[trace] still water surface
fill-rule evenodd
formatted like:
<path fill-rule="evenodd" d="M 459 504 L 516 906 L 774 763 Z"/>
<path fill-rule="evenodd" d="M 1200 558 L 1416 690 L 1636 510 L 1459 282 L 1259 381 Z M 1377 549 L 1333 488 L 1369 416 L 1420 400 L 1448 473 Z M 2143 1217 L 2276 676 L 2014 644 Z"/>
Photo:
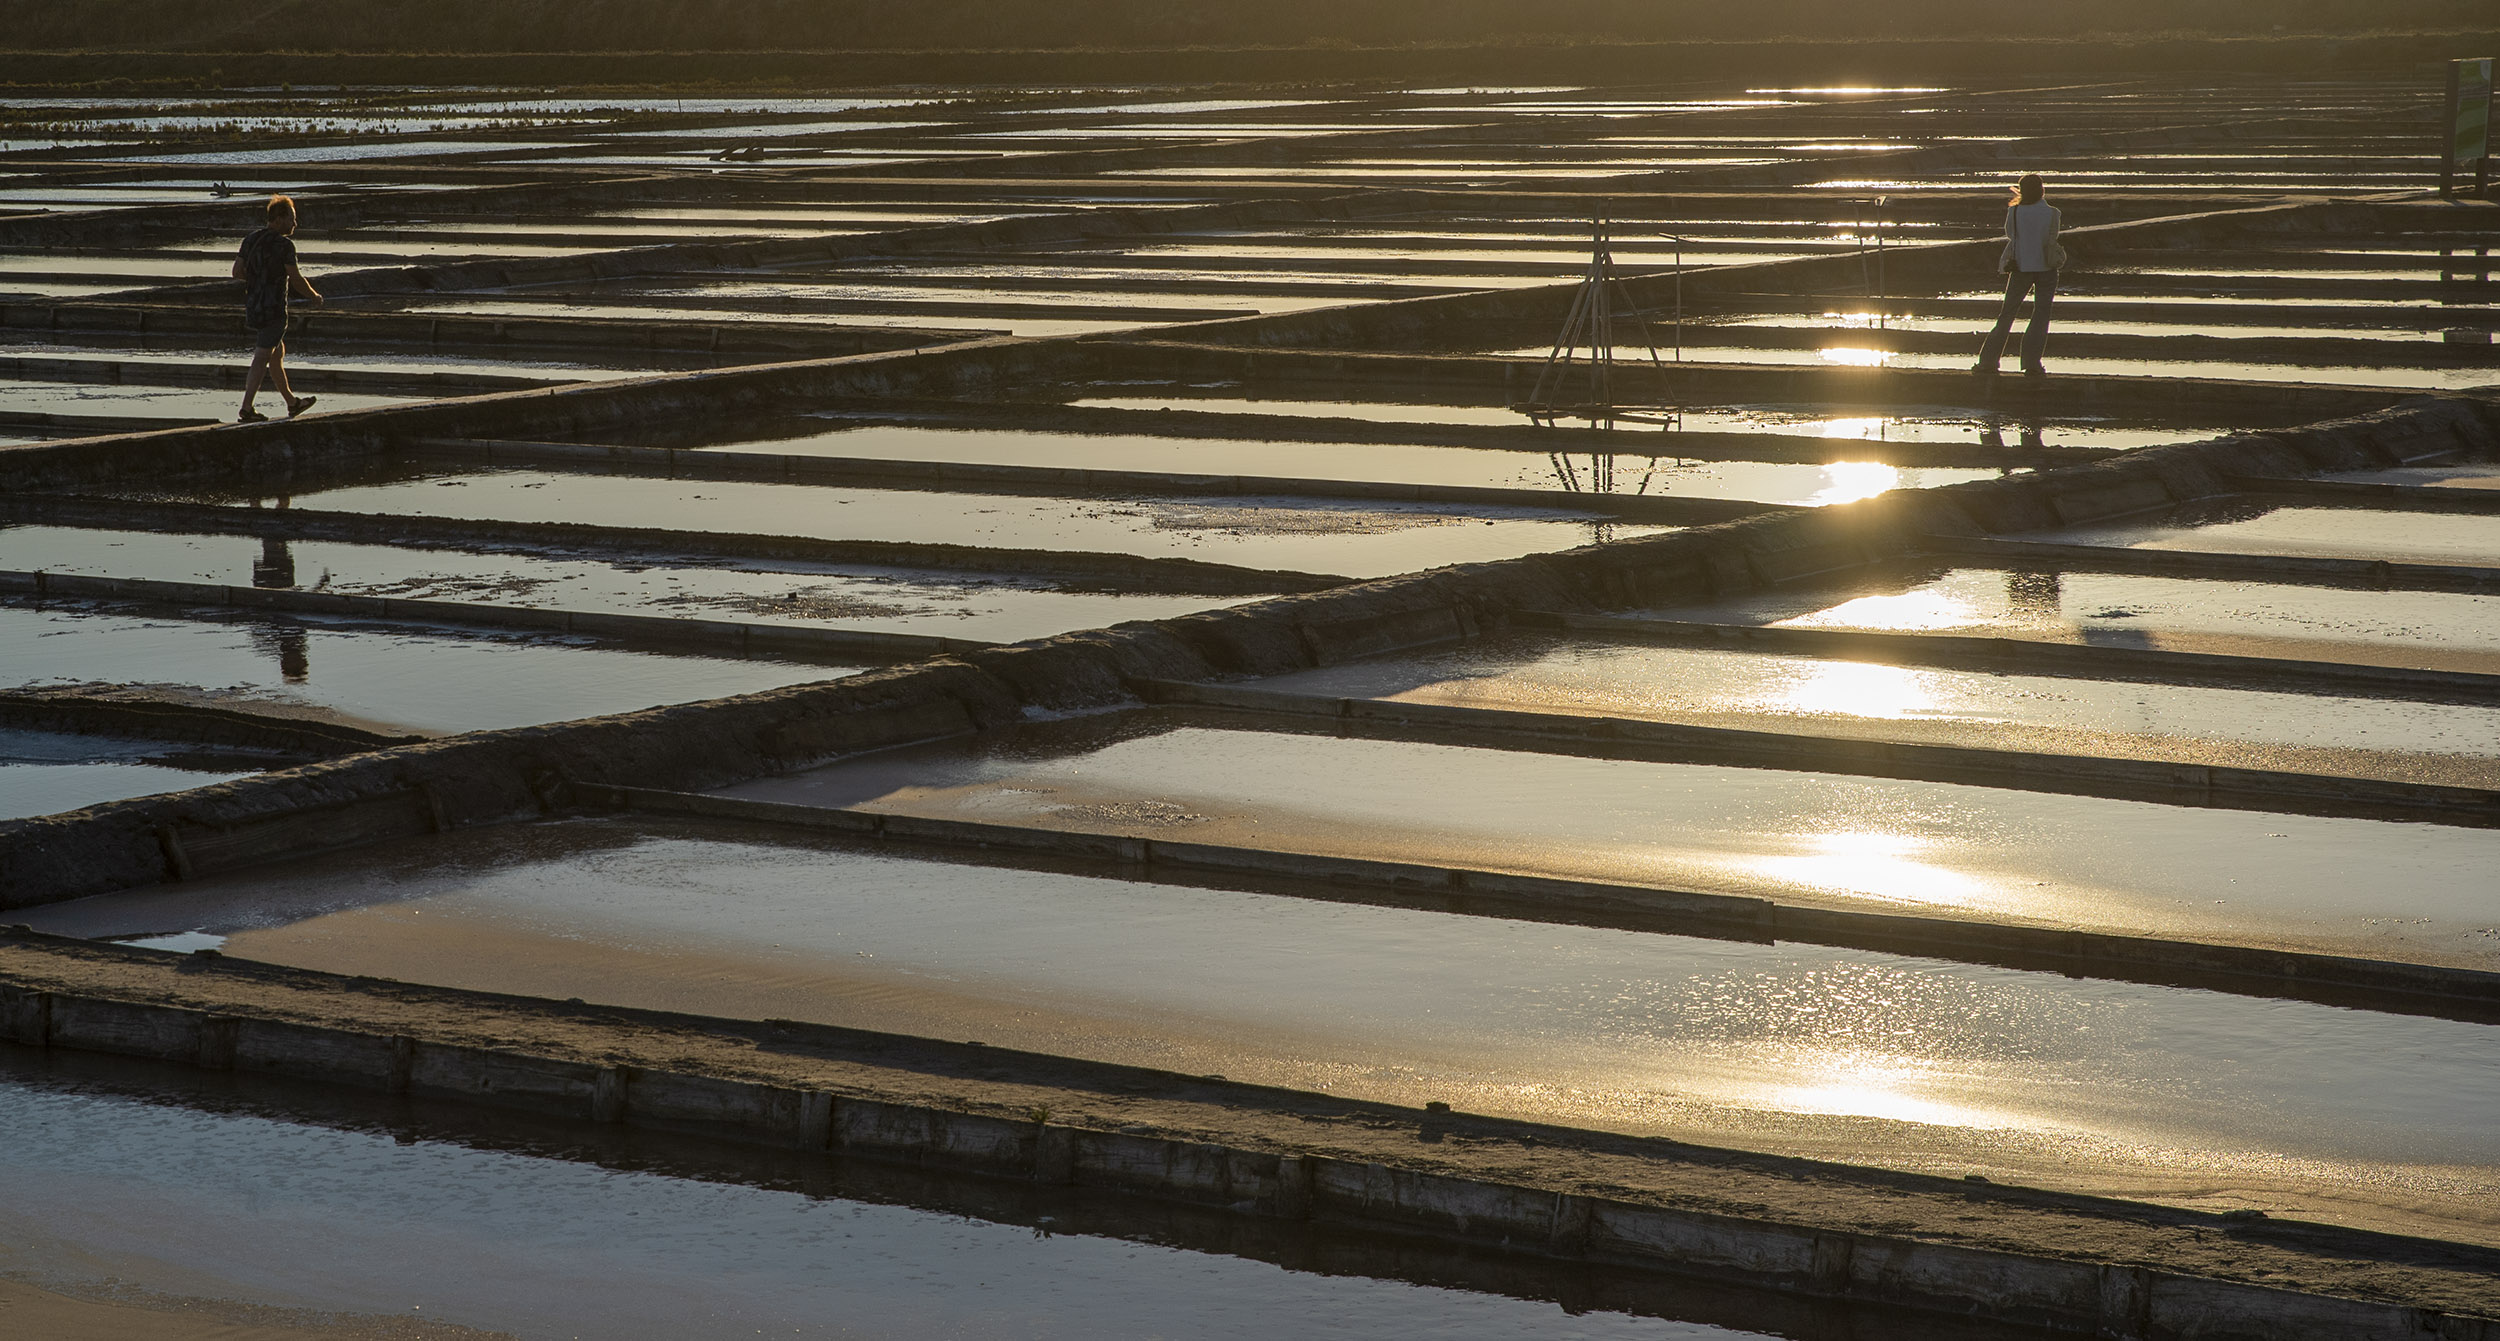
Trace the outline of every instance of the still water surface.
<path fill-rule="evenodd" d="M 1810 945 L 1757 945 L 925 860 L 734 830 L 597 823 L 533 826 L 366 853 L 27 911 L 38 927 L 339 972 L 745 1018 L 796 1018 L 1084 1057 L 1416 1105 L 1438 1098 L 1464 1109 L 1932 1171 L 2359 1220 L 2455 1221 L 2473 1236 L 2500 1235 L 2500 1144 L 2486 1118 L 2500 1103 L 2500 1029 L 2484 1025 Z"/>
<path fill-rule="evenodd" d="M 1156 1337 L 1385 1336 L 1728 1339 L 1757 1335 L 1712 1326 L 1606 1313 L 1568 1314 L 1553 1304 L 1361 1277 L 1314 1275 L 1258 1261 L 921 1209 L 616 1169 L 371 1130 L 312 1125 L 244 1112 L 196 1110 L 0 1073 L 0 1273 L 76 1294 L 109 1283 L 127 1292 L 460 1325 L 531 1338 L 864 1337 Z"/>

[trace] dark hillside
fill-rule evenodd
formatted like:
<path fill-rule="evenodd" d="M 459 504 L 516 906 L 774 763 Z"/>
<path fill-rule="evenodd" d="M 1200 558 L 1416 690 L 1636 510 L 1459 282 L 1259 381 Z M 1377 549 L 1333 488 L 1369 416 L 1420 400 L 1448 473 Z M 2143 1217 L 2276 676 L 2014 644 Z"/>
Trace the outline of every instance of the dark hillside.
<path fill-rule="evenodd" d="M 1313 0 L 1106 0 L 1053 4 L 1022 0 L 331 0 L 12 0 L 0 5 L 9 47 L 19 50 L 437 52 L 915 50 L 1325 46 L 1377 47 L 1795 38 L 1810 42 L 1856 39 L 1976 40 L 2172 35 L 2230 37 L 2462 32 L 2494 25 L 2493 0 L 2101 0 L 2093 4 L 2007 4 L 2000 0 L 1749 0 Z"/>

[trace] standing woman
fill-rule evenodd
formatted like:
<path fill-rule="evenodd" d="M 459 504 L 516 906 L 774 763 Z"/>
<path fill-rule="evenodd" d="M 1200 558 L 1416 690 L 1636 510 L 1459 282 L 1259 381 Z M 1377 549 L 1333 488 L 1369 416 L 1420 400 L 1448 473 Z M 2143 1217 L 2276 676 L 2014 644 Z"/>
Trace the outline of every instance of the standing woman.
<path fill-rule="evenodd" d="M 2032 313 L 2020 352 L 2026 376 L 2046 376 L 2042 360 L 2059 273 L 2067 258 L 2059 238 L 2063 219 L 2058 209 L 2045 203 L 2043 179 L 2036 173 L 2021 177 L 2004 220 L 2007 243 L 1997 268 L 2007 277 L 2004 301 L 1995 327 L 1985 343 L 1974 371 L 1985 376 L 1996 374 L 2014 320 L 2027 294 L 2033 298 Z"/>

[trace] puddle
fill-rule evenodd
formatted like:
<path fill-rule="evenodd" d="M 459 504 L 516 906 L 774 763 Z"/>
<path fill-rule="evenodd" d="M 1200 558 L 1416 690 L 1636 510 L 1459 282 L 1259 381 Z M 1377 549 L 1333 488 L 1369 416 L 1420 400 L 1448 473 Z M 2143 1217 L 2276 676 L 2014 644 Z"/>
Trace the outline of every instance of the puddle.
<path fill-rule="evenodd" d="M 2280 326 L 2234 323 L 2219 331 L 2212 325 L 2175 322 L 2082 318 L 2059 312 L 2051 336 L 2061 333 L 2169 337 L 2190 336 L 2217 341 L 2216 347 L 2227 352 L 2229 340 L 2258 338 L 2371 340 L 2397 342 L 2439 341 L 2437 331 L 2393 329 L 2379 326 Z M 1779 314 L 1710 321 L 1704 330 L 1783 329 L 1828 330 L 1837 334 L 1886 330 L 1967 334 L 1973 339 L 1973 350 L 1989 331 L 1993 318 L 1975 313 L 1965 316 L 1876 316 L 1834 312 L 1817 315 Z"/>
<path fill-rule="evenodd" d="M 28 298 L 32 297 L 62 299 L 86 298 L 123 292 L 140 286 L 136 282 L 59 280 L 41 276 L 0 278 L 0 298 Z M 4 390 L 0 390 L 0 395 L 9 394 Z"/>
<path fill-rule="evenodd" d="M 1782 98 L 1740 98 L 1669 100 L 1608 98 L 1601 100 L 1533 100 L 1488 104 L 1479 109 L 1494 112 L 1539 115 L 1601 116 L 1653 115 L 1674 112 L 1701 112 L 1789 106 L 1797 105 L 1797 100 Z"/>
<path fill-rule="evenodd" d="M 2198 440 L 2244 429 L 2197 423 L 2163 426 L 2113 419 L 2023 419 L 1979 409 L 1942 406 L 1855 407 L 1825 404 L 1813 407 L 1779 405 L 1690 407 L 1673 411 L 1676 430 L 1699 432 L 1752 432 L 1851 440 L 1966 443 L 1992 448 L 2043 445 L 2120 449 Z M 1360 419 L 1364 421 L 1518 427 L 1529 422 L 1524 415 L 1505 406 L 1247 397 L 1201 394 L 1206 388 L 1175 385 L 1157 395 L 1077 396 L 1064 403 L 1077 407 Z M 1620 430 L 1629 442 L 1651 435 L 1670 442 L 1674 433 L 1647 425 L 1626 425 Z M 1547 350 L 1520 351 L 1542 357 Z"/>
<path fill-rule="evenodd" d="M 2451 298 L 2431 297 L 2431 289 L 2418 289 L 2423 296 L 2391 297 L 2369 293 L 2329 296 L 2208 294 L 2204 293 L 2096 295 L 2088 291 L 2058 294 L 2058 312 L 2071 315 L 2084 311 L 2112 311 L 2150 302 L 2169 309 L 2184 306 L 2226 314 L 2217 324 L 2237 327 L 2253 308 L 2265 315 L 2295 314 L 2305 309 L 2328 308 L 2338 312 L 2363 311 L 2408 323 L 2434 319 L 2445 313 L 2463 312 L 2470 317 L 2489 317 L 2489 309 L 2483 303 L 2460 303 Z M 2001 299 L 2001 290 L 1948 289 L 1936 297 L 1982 304 L 1990 312 Z"/>
<path fill-rule="evenodd" d="M 895 131 L 941 127 L 950 123 L 930 121 L 846 118 L 826 120 L 761 122 L 695 127 L 665 127 L 614 131 L 602 137 L 611 142 L 629 143 L 651 139 L 699 139 L 718 142 L 809 136 L 826 136 L 865 131 Z"/>
<path fill-rule="evenodd" d="M 389 731 L 443 734 L 568 720 L 837 678 L 858 668 L 631 652 L 557 640 L 468 634 L 453 630 L 384 630 L 313 621 L 165 618 L 58 604 L 44 608 L 0 604 L 0 687 L 96 683 L 192 686 L 246 709 L 256 701 L 319 708 L 351 722 Z"/>
<path fill-rule="evenodd" d="M 1864 581 L 1844 586 L 1775 591 L 1703 605 L 1660 607 L 1643 613 L 1671 619 L 1800 627 L 1984 635 L 2100 645 L 2500 674 L 2500 597 L 2445 593 L 2397 592 L 2073 571 L 2045 572 L 1969 568 Z"/>
<path fill-rule="evenodd" d="M 639 294 L 677 294 L 697 297 L 784 296 L 836 298 L 848 303 L 892 304 L 895 312 L 909 312 L 918 307 L 936 304 L 989 304 L 1008 312 L 1039 305 L 1079 308 L 1123 307 L 1169 309 L 1183 316 L 1220 309 L 1209 305 L 1224 302 L 1240 313 L 1284 307 L 1322 306 L 1340 298 L 1278 298 L 1219 289 L 1196 292 L 1087 286 L 1055 289 L 922 282 L 906 274 L 883 274 L 817 288 L 812 277 L 795 291 L 792 285 L 737 281 L 703 285 L 608 290 L 584 296 L 628 300 Z M 1350 296 L 1359 286 L 1348 286 Z"/>
<path fill-rule="evenodd" d="M 892 221 L 902 223 L 991 222 L 1079 208 L 1091 201 L 1038 191 L 1029 196 L 1019 194 L 1007 199 L 930 200 L 890 203 L 867 200 L 837 204 L 788 201 L 724 207 L 651 202 L 627 204 L 603 211 L 594 218 L 710 222 Z"/>
<path fill-rule="evenodd" d="M 2500 831 L 2204 809 L 1947 784 L 1756 769 L 1576 758 L 1513 751 L 1313 736 L 1266 730 L 1171 725 L 1178 717 L 1150 716 L 908 751 L 727 789 L 757 799 L 1084 830 L 1108 829 L 1197 842 L 1543 873 L 1793 900 L 2222 941 L 2296 944 L 2375 957 L 2500 967 L 2487 870 L 2500 858 Z M 1070 806 L 1163 802 L 1199 818 L 1178 830 L 1068 815 Z"/>
<path fill-rule="evenodd" d="M 1240 497 L 1065 500 L 1050 498 L 509 471 L 328 490 L 296 496 L 298 506 L 388 515 L 423 515 L 906 542 L 931 542 L 1043 551 L 1120 552 L 1156 557 L 1183 557 L 1275 570 L 1381 577 L 1454 563 L 1511 557 L 1590 544 L 1603 524 L 1559 510 L 1473 509 Z M 1610 533 L 1621 539 L 1671 528 L 1621 525 Z"/>
<path fill-rule="evenodd" d="M 134 117 L 80 118 L 79 129 L 85 134 L 135 140 L 202 131 L 220 132 L 238 137 L 275 137 L 319 135 L 436 134 L 534 128 L 533 121 L 511 117 L 324 114 L 316 111 L 289 115 L 282 113 L 149 115 Z"/>
<path fill-rule="evenodd" d="M 240 405 L 240 389 L 35 381 L 0 375 L 0 403 L 16 413 L 128 417 L 163 417 L 216 422 L 232 421 Z M 320 406 L 307 413 L 375 408 L 406 403 L 423 398 L 325 390 L 317 391 Z M 257 403 L 264 414 L 282 413 L 284 402 L 266 385 Z M 300 358 L 290 346 L 288 362 L 290 373 L 318 366 L 317 353 Z M 236 360 L 248 366 L 248 357 Z"/>
<path fill-rule="evenodd" d="M 797 317 L 812 325 L 885 330 L 899 328 L 1015 335 L 1022 337 L 1066 336 L 1137 329 L 1141 322 L 984 316 L 964 317 L 925 314 L 904 309 L 884 314 L 831 315 L 728 306 L 709 308 L 637 305 L 627 297 L 613 301 L 553 302 L 530 300 L 457 299 L 410 306 L 412 312 L 457 315 L 524 317 L 561 316 L 685 323 L 736 321 L 787 322 Z"/>
<path fill-rule="evenodd" d="M 1042 142 L 1067 141 L 1088 148 L 1105 147 L 1097 141 L 1149 140 L 1164 141 L 1232 140 L 1258 138 L 1300 138 L 1393 128 L 1366 122 L 1313 123 L 1299 122 L 1290 124 L 1195 122 L 1110 124 L 1007 129 L 982 128 L 969 131 L 960 138 L 976 141 L 1001 141 L 1021 146 Z M 1445 126 L 1408 125 L 1396 128 L 1416 130 L 1449 129 Z"/>
<path fill-rule="evenodd" d="M 192 1108 L 12 1060 L 0 1070 L 0 1121 L 13 1133 L 0 1158 L 10 1196 L 0 1208 L 0 1271 L 69 1296 L 275 1326 L 304 1321 L 304 1309 L 334 1315 L 301 1336 L 398 1333 L 413 1320 L 535 1340 L 591 1336 L 662 1341 L 698 1336 L 1166 1337 L 1366 1336 L 1421 1328 L 1435 1336 L 1736 1339 L 1761 1334 L 1606 1312 L 1567 1313 L 1555 1303 L 1310 1269 L 1085 1231 L 1108 1216 L 1087 1204 L 1021 1206 L 1016 1198 L 891 1201 L 894 1176 L 860 1175 L 867 1200 L 833 1194 L 854 1178 L 821 1172 L 805 1192 L 784 1169 L 674 1177 L 666 1147 L 605 1149 L 583 1130 L 524 1121 L 415 1128 L 380 1105 L 344 1108 L 321 1123 L 294 1119 L 277 1105 L 203 1094 Z M 138 1336 L 154 1313 L 132 1312 L 113 1334 Z M 11 1315 L 48 1301 L 15 1298 Z"/>
<path fill-rule="evenodd" d="M 926 317 L 944 317 L 949 323 L 998 326 L 1043 317 L 1053 322 L 1069 321 L 1085 327 L 1136 324 L 1160 320 L 1196 320 L 1253 315 L 1262 309 L 1261 302 L 1228 293 L 1157 292 L 1127 297 L 1115 289 L 1032 289 L 902 283 L 826 283 L 813 273 L 799 273 L 787 281 L 740 278 L 694 285 L 664 284 L 583 291 L 576 296 L 549 295 L 519 301 L 555 301 L 704 303 L 735 307 L 751 300 L 771 305 L 761 310 L 781 319 L 804 319 L 821 314 L 813 307 L 782 308 L 783 298 L 799 304 L 833 303 L 841 306 L 822 310 L 840 315 L 873 314 L 888 324 L 907 325 Z M 1279 300 L 1283 306 L 1318 306 L 1319 300 Z"/>
<path fill-rule="evenodd" d="M 1202 114 L 1289 109 L 1315 109 L 1343 105 L 1333 101 L 1309 99 L 1262 99 L 1202 100 L 1162 100 L 1070 107 L 1001 108 L 1002 111 L 1070 117 L 1092 115 L 1151 115 Z"/>
<path fill-rule="evenodd" d="M 315 590 L 361 595 L 898 632 L 1009 642 L 1140 619 L 1164 618 L 1253 600 L 1060 589 L 1046 582 L 901 569 L 764 561 L 718 562 L 650 554 L 642 564 L 552 553 L 422 550 L 317 541 L 263 541 L 255 538 L 24 526 L 0 528 L 0 568 Z"/>
<path fill-rule="evenodd" d="M 749 1018 L 796 1018 L 943 1037 L 1413 1104 L 1436 1098 L 1462 1109 L 1872 1163 L 2212 1204 L 2254 1196 L 2311 1217 L 2412 1219 L 2480 1239 L 2500 1233 L 2488 1112 L 2500 1099 L 2500 1034 L 2485 1026 L 1847 950 L 1719 942 L 919 860 L 697 831 L 572 823 L 374 849 L 347 869 L 329 861 L 33 910 L 40 929 L 116 935 L 184 926 L 227 937 L 225 954 L 342 972 Z M 2302 1040 L 2302 1066 L 2277 1065 L 2281 1039 Z"/>
<path fill-rule="evenodd" d="M 1518 640 L 1383 662 L 1358 663 L 1261 681 L 1264 687 L 1309 694 L 1672 722 L 1706 726 L 2106 757 L 2167 759 L 2207 765 L 2388 778 L 2462 786 L 2500 787 L 2500 709 L 1897 666 L 1857 661 L 1592 642 Z"/>
<path fill-rule="evenodd" d="M 2500 489 L 2500 466 L 2488 462 L 2460 465 L 2393 468 L 2385 470 L 2336 473 L 2321 477 L 2329 480 L 2425 487 L 2476 489 L 2481 490 Z"/>
<path fill-rule="evenodd" d="M 719 449 L 778 455 L 982 463 L 1199 475 L 1244 476 L 1554 490 L 1556 506 L 1570 506 L 1569 495 L 1589 488 L 1590 453 L 1574 451 L 1559 465 L 1544 453 L 1503 450 L 1357 443 L 1267 442 L 875 425 L 792 439 L 716 444 Z M 1671 435 L 1625 435 L 1632 449 L 1613 455 L 1618 492 L 1816 505 L 1847 501 L 1898 488 L 1919 488 L 2000 476 L 1999 470 L 1903 468 L 1869 462 L 1838 462 L 1822 465 L 1681 460 L 1668 450 L 1654 456 L 1644 447 L 1674 444 Z"/>
<path fill-rule="evenodd" d="M 712 151 L 694 150 L 632 154 L 571 152 L 558 154 L 530 154 L 525 161 L 526 166 L 662 167 L 691 169 L 711 165 L 715 171 L 766 165 L 793 166 L 788 160 L 795 158 L 811 160 L 832 159 L 842 167 L 888 166 L 928 162 L 943 155 L 944 151 L 869 155 L 840 150 L 789 148 L 731 163 L 718 159 Z M 481 157 L 504 158 L 517 155 L 494 155 Z"/>
<path fill-rule="evenodd" d="M 2341 386 L 2460 389 L 2500 383 L 2500 370 L 2489 367 L 2342 367 L 2312 363 L 2269 363 L 2216 360 L 2167 360 L 2072 357 L 2059 354 L 2053 333 L 2045 361 L 2053 375 L 2164 378 L 2199 378 L 2241 381 L 2315 383 Z M 1683 350 L 1687 362 L 1763 366 L 1879 366 L 1967 372 L 1977 349 L 1964 353 L 1897 353 L 1849 347 L 1842 335 L 1832 348 L 1811 350 L 1705 346 L 1688 342 Z"/>
<path fill-rule="evenodd" d="M 653 364 L 694 363 L 700 356 L 688 357 L 634 350 L 623 351 L 636 366 L 615 367 L 541 358 L 465 358 L 395 350 L 382 354 L 361 349 L 339 350 L 324 343 L 317 353 L 298 358 L 291 344 L 288 362 L 291 374 L 333 370 L 417 374 L 512 376 L 544 375 L 549 382 L 602 380 L 647 374 Z M 123 348 L 0 342 L 0 359 L 19 357 L 68 360 L 117 366 L 125 377 L 147 378 L 153 365 L 248 368 L 249 356 L 231 349 L 171 347 L 145 343 Z M 227 394 L 239 403 L 239 386 Z"/>
<path fill-rule="evenodd" d="M 1194 269 L 1176 265 L 1122 265 L 1119 253 L 1073 253 L 1043 254 L 1029 261 L 989 263 L 914 263 L 844 267 L 842 275 L 912 275 L 959 281 L 990 279 L 1058 281 L 1073 285 L 1115 287 L 1144 281 L 1214 293 L 1232 286 L 1363 286 L 1380 298 L 1402 289 L 1408 296 L 1543 285 L 1554 281 L 1547 275 L 1440 273 L 1421 275 L 1393 265 L 1374 272 L 1335 268 L 1296 270 L 1261 267 L 1229 268 L 1210 262 L 1209 268 Z"/>
<path fill-rule="evenodd" d="M 55 814 L 106 802 L 204 786 L 250 775 L 255 769 L 235 760 L 233 753 L 217 754 L 173 744 L 0 727 L 0 820 Z"/>
<path fill-rule="evenodd" d="M 438 242 L 422 238 L 375 237 L 355 225 L 338 228 L 322 228 L 302 234 L 302 265 L 312 278 L 343 269 L 384 266 L 416 259 L 451 257 L 466 261 L 578 255 L 603 248 L 608 240 L 595 237 L 579 239 L 547 237 L 553 227 L 531 230 L 543 234 L 538 241 L 512 240 L 487 229 Z M 73 254 L 60 262 L 84 270 L 126 266 L 153 266 L 166 283 L 202 283 L 227 280 L 235 247 L 230 235 L 168 243 L 157 250 L 174 254 L 149 260 L 118 261 Z M 398 232 L 410 226 L 384 224 L 373 226 Z M 318 222 L 309 204 L 306 213 Z"/>
<path fill-rule="evenodd" d="M 1382 263 L 1422 259 L 1450 263 L 1545 264 L 1559 276 L 1587 267 L 1590 248 L 1549 238 L 1550 246 L 1513 246 L 1476 249 L 1437 247 L 1422 250 L 1412 245 L 1371 247 L 1338 243 L 1283 243 L 1211 239 L 1152 243 L 1124 248 L 1122 255 L 1196 256 L 1219 262 L 1226 256 Z M 1717 251 L 1694 247 L 1681 254 L 1688 267 L 1793 260 L 1816 252 Z M 1672 268 L 1678 259 L 1674 250 L 1618 245 L 1612 249 L 1616 262 L 1623 266 Z"/>
<path fill-rule="evenodd" d="M 200 932 L 179 932 L 167 934 L 130 937 L 116 942 L 137 948 L 152 949 L 187 954 L 203 950 L 221 950 L 228 938 L 222 935 Z"/>
<path fill-rule="evenodd" d="M 2075 528 L 2021 537 L 2065 543 L 2143 549 L 2344 558 L 2439 565 L 2500 566 L 2500 516 L 2449 515 L 2256 504 L 2229 504 L 2180 514 L 2176 520 Z"/>
<path fill-rule="evenodd" d="M 67 271 L 83 275 L 126 275 L 167 280 L 225 278 L 224 272 L 212 273 L 205 262 L 187 257 L 98 255 L 66 251 L 47 251 L 26 253 L 0 253 L 0 275 L 12 280 L 28 274 L 38 278 Z"/>
<path fill-rule="evenodd" d="M 479 115 L 558 115 L 588 113 L 629 112 L 652 114 L 787 114 L 816 115 L 927 106 L 934 98 L 895 97 L 883 98 L 799 98 L 762 96 L 742 98 L 598 97 L 458 100 L 416 104 L 399 109 L 403 114 L 464 113 Z"/>
<path fill-rule="evenodd" d="M 128 185 L 105 187 L 0 187 L 0 204 L 42 206 L 82 212 L 89 209 L 168 204 L 198 204 L 214 200 L 207 182 L 177 186 Z M 233 182 L 228 185 L 236 195 L 246 196 L 269 192 L 307 190 L 309 183 Z"/>
<path fill-rule="evenodd" d="M 816 226 L 771 226 L 746 222 L 727 230 L 695 224 L 631 219 L 565 221 L 550 219 L 542 221 L 467 220 L 443 223 L 408 222 L 376 226 L 397 234 L 441 234 L 449 238 L 483 238 L 500 247 L 504 238 L 536 239 L 578 239 L 615 246 L 636 246 L 681 243 L 714 243 L 729 239 L 782 239 L 854 234 L 865 229 Z M 374 240 L 360 230 L 348 229 L 329 234 L 331 244 L 363 249 Z"/>
<path fill-rule="evenodd" d="M 579 146 L 559 141 L 463 140 L 446 139 L 427 141 L 365 141 L 340 144 L 286 148 L 265 146 L 250 149 L 148 154 L 147 162 L 166 164 L 229 164 L 358 162 L 385 159 L 463 155 L 495 157 L 524 152 L 565 149 Z"/>

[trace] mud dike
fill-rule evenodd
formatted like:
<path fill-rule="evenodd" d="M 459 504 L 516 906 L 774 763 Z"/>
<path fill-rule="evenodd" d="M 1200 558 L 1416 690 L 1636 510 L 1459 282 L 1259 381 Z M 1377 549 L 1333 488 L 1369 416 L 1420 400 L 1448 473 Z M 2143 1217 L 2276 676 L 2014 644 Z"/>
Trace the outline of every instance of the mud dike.
<path fill-rule="evenodd" d="M 154 110 L 22 108 L 50 137 L 0 157 L 0 1108 L 240 1169 L 300 1161 L 398 1180 L 362 1133 L 442 1152 L 499 1231 L 596 1223 L 594 1274 L 701 1253 L 812 1205 L 877 1219 L 861 1279 L 974 1265 L 1059 1286 L 1070 1331 L 1147 1331 L 1238 1291 L 1227 1326 L 1696 1336 L 2500 1336 L 2500 371 L 2488 207 L 2421 190 L 2436 101 L 2408 79 L 2058 89 L 538 100 L 418 93 L 256 115 L 267 138 L 202 149 Z M 822 1327 L 824 1254 L 746 1254 L 742 1302 L 665 1288 L 578 1300 L 480 1250 L 453 1325 L 691 1335 L 695 1317 Z M 213 281 L 260 192 L 303 201 L 308 272 L 330 297 L 293 336 L 300 421 L 214 426 L 237 394 L 228 285 Z M 1661 358 L 1617 363 L 1614 390 L 1645 417 L 1541 427 L 1511 409 L 1533 383 L 1584 265 L 1586 220 L 1610 219 L 1623 289 Z M 2075 255 L 2050 353 L 2053 377 L 1975 379 L 2004 180 L 2046 174 Z M 81 1137 L 30 1141 L 20 1203 L 65 1238 L 370 1320 L 371 1304 L 142 1236 L 59 1229 L 108 1202 Z M 271 1253 L 408 1253 L 340 1197 L 259 1226 Z M 839 1305 L 887 1330 L 931 1330 L 960 1304 L 889 1282 Z M 480 1242 L 449 1210 L 408 1212 L 406 1234 Z"/>

